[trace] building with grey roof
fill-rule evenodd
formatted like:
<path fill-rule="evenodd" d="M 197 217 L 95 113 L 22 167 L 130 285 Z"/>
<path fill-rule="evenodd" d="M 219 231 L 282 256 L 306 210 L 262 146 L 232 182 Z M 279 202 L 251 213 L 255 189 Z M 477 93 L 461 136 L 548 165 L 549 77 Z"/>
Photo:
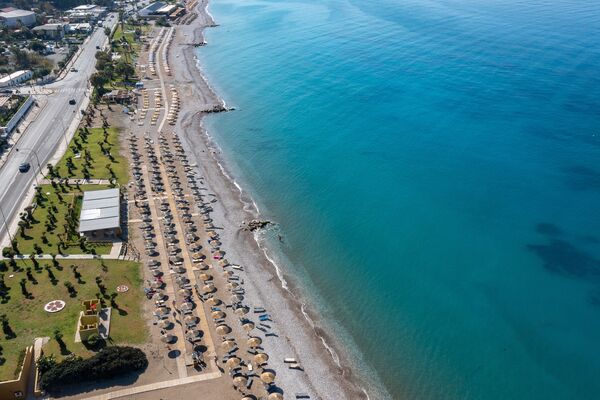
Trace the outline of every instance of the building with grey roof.
<path fill-rule="evenodd" d="M 5 12 L 0 12 L 0 26 L 5 26 L 9 28 L 15 28 L 21 26 L 25 26 L 30 27 L 36 25 L 37 20 L 34 12 L 26 10 L 15 9 Z"/>
<path fill-rule="evenodd" d="M 118 188 L 110 189 L 90 191 L 85 191 L 84 193 L 79 222 L 79 234 L 85 236 L 90 240 L 95 241 L 112 240 L 121 235 L 120 206 L 120 193 Z"/>

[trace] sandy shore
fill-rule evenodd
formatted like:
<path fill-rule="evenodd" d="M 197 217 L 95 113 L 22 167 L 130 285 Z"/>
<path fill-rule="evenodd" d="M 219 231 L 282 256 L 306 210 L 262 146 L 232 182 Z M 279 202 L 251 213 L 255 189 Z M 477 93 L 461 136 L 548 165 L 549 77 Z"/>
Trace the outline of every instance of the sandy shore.
<path fill-rule="evenodd" d="M 204 177 L 207 188 L 218 200 L 214 205 L 213 217 L 215 225 L 222 228 L 221 239 L 230 262 L 244 266 L 245 271 L 240 274 L 245 281 L 248 305 L 266 308 L 273 320 L 272 329 L 279 337 L 265 337 L 264 349 L 271 356 L 270 363 L 278 373 L 278 384 L 290 399 L 297 392 L 307 393 L 314 399 L 362 399 L 367 397 L 362 389 L 354 383 L 357 379 L 335 351 L 326 347 L 323 340 L 330 343 L 322 329 L 314 326 L 303 314 L 301 303 L 297 299 L 298 289 L 291 287 L 284 289 L 274 266 L 267 258 L 252 233 L 242 229 L 242 222 L 260 217 L 253 206 L 250 198 L 244 194 L 230 177 L 219 154 L 218 146 L 212 141 L 209 133 L 202 128 L 202 117 L 209 111 L 224 105 L 198 68 L 194 44 L 203 42 L 203 30 L 207 27 L 214 26 L 215 22 L 206 10 L 208 0 L 201 0 L 197 6 L 198 18 L 190 25 L 179 26 L 171 51 L 170 58 L 177 61 L 173 63 L 173 79 L 181 89 L 182 107 L 177 127 L 182 143 L 191 161 L 198 164 L 199 173 Z M 287 357 L 292 357 L 301 361 L 304 371 L 288 369 L 283 359 Z"/>

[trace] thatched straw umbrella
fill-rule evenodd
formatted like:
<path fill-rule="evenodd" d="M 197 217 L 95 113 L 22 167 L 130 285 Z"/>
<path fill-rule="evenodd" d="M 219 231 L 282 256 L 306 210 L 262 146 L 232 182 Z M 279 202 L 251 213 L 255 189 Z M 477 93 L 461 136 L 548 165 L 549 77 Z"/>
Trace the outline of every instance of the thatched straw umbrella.
<path fill-rule="evenodd" d="M 239 286 L 239 283 L 235 282 L 230 282 L 225 286 L 229 289 L 233 289 Z"/>
<path fill-rule="evenodd" d="M 211 313 L 212 318 L 214 319 L 218 319 L 225 318 L 226 314 L 223 311 L 217 310 Z"/>
<path fill-rule="evenodd" d="M 231 340 L 230 339 L 222 341 L 221 346 L 222 349 L 226 351 L 229 351 L 235 348 L 236 344 L 234 340 Z"/>
<path fill-rule="evenodd" d="M 223 324 L 216 327 L 216 333 L 222 336 L 227 334 L 231 332 L 231 328 L 227 325 L 225 324 Z"/>
<path fill-rule="evenodd" d="M 192 295 L 192 291 L 189 289 L 180 289 L 178 292 L 179 295 L 181 296 L 188 297 Z"/>
<path fill-rule="evenodd" d="M 205 273 L 201 273 L 199 276 L 199 278 L 203 281 L 207 281 L 211 279 L 212 279 L 212 275 Z"/>
<path fill-rule="evenodd" d="M 250 337 L 247 341 L 248 346 L 251 347 L 257 347 L 261 345 L 262 343 L 262 339 L 258 337 Z"/>
<path fill-rule="evenodd" d="M 215 286 L 211 284 L 207 284 L 202 287 L 202 292 L 206 294 L 211 293 L 215 291 Z"/>
<path fill-rule="evenodd" d="M 261 365 L 267 362 L 269 358 L 269 356 L 265 353 L 257 353 L 253 358 L 255 363 L 259 365 Z"/>
<path fill-rule="evenodd" d="M 261 372 L 260 378 L 262 381 L 268 384 L 270 384 L 274 382 L 275 378 L 275 373 L 271 371 L 266 371 L 262 373 Z"/>
<path fill-rule="evenodd" d="M 199 318 L 195 316 L 191 315 L 189 315 L 184 318 L 184 323 L 187 325 L 194 325 L 198 323 Z"/>
<path fill-rule="evenodd" d="M 153 298 L 155 300 L 163 300 L 166 296 L 165 292 L 161 290 L 159 290 L 154 293 Z"/>
<path fill-rule="evenodd" d="M 158 325 L 162 329 L 170 329 L 173 325 L 173 324 L 170 320 L 166 319 L 165 320 L 161 320 Z"/>
<path fill-rule="evenodd" d="M 169 311 L 167 307 L 159 307 L 155 310 L 155 314 L 159 316 L 164 316 L 169 314 Z"/>
<path fill-rule="evenodd" d="M 237 375 L 233 377 L 233 382 L 235 386 L 244 387 L 247 385 L 248 379 L 243 375 Z"/>
<path fill-rule="evenodd" d="M 242 325 L 243 329 L 249 332 L 250 331 L 253 329 L 254 329 L 255 325 L 253 322 L 249 321 L 247 321 Z"/>
<path fill-rule="evenodd" d="M 212 297 L 206 301 L 206 303 L 211 306 L 217 306 L 221 304 L 222 303 L 220 299 Z"/>
<path fill-rule="evenodd" d="M 241 316 L 247 314 L 249 312 L 249 308 L 245 307 L 239 307 L 235 309 L 235 312 L 236 314 Z"/>
<path fill-rule="evenodd" d="M 241 364 L 241 359 L 237 357 L 230 357 L 226 362 L 227 367 L 231 369 L 236 367 Z"/>
<path fill-rule="evenodd" d="M 194 304 L 190 302 L 186 302 L 182 304 L 181 305 L 181 310 L 185 312 L 185 311 L 189 311 L 193 310 Z"/>
<path fill-rule="evenodd" d="M 268 395 L 267 400 L 283 400 L 284 398 L 282 394 L 277 392 L 273 392 Z"/>

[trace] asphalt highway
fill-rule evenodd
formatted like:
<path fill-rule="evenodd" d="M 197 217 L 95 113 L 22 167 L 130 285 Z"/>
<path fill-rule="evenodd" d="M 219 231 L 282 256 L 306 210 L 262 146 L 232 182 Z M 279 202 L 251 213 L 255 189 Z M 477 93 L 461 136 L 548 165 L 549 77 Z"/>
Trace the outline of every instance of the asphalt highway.
<path fill-rule="evenodd" d="M 102 48 L 106 41 L 105 29 L 101 27 L 95 30 L 83 46 L 82 50 L 72 66 L 77 71 L 69 71 L 62 79 L 43 86 L 43 92 L 48 94 L 33 95 L 41 104 L 45 102 L 44 107 L 23 133 L 16 145 L 12 148 L 6 161 L 0 170 L 0 208 L 9 223 L 16 217 L 29 190 L 36 181 L 35 177 L 59 149 L 62 141 L 63 149 L 67 140 L 66 131 L 73 121 L 82 117 L 81 111 L 85 98 L 91 94 L 89 79 L 94 71 L 96 59 L 97 46 Z M 29 162 L 32 168 L 26 173 L 19 172 L 19 165 L 24 162 Z M 117 20 L 116 14 L 111 14 L 112 17 L 105 22 L 105 26 L 112 28 Z M 0 235 L 4 238 L 6 234 L 5 220 L 0 219 Z M 74 105 L 68 104 L 71 99 L 76 100 Z M 34 92 L 39 92 L 39 88 L 34 88 Z"/>

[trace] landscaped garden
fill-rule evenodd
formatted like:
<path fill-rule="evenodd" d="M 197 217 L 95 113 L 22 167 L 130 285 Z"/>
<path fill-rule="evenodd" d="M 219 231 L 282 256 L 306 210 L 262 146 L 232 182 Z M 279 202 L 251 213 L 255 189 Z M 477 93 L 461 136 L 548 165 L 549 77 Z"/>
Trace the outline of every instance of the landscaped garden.
<path fill-rule="evenodd" d="M 15 252 L 19 254 L 109 254 L 113 243 L 95 242 L 90 242 L 78 234 L 79 217 L 83 191 L 105 189 L 103 185 L 77 185 L 55 182 L 54 184 L 42 185 L 36 190 L 33 205 L 28 206 L 20 216 L 19 227 L 13 238 L 16 245 L 12 247 L 12 252 L 5 247 L 4 252 L 5 257 L 9 257 Z"/>
<path fill-rule="evenodd" d="M 63 178 L 80 179 L 101 179 L 113 181 L 120 184 L 128 183 L 128 167 L 126 158 L 120 154 L 120 144 L 118 138 L 119 130 L 107 126 L 98 128 L 80 128 L 71 141 L 67 151 L 54 169 L 57 175 Z"/>
<path fill-rule="evenodd" d="M 104 306 L 112 307 L 109 344 L 143 344 L 147 337 L 146 325 L 141 312 L 143 293 L 141 289 L 142 280 L 138 263 L 126 261 L 108 260 L 36 260 L 36 262 L 20 260 L 12 264 L 8 260 L 0 266 L 0 321 L 2 325 L 0 360 L 0 380 L 13 379 L 25 348 L 33 343 L 34 338 L 46 336 L 51 338 L 43 350 L 46 356 L 53 354 L 58 362 L 71 354 L 84 357 L 89 357 L 96 353 L 103 343 L 93 345 L 74 342 L 77 323 L 83 300 L 98 298 Z M 45 311 L 44 306 L 53 300 L 63 300 L 66 306 L 60 311 L 52 313 Z M 126 285 L 128 290 L 120 293 L 116 287 Z"/>

